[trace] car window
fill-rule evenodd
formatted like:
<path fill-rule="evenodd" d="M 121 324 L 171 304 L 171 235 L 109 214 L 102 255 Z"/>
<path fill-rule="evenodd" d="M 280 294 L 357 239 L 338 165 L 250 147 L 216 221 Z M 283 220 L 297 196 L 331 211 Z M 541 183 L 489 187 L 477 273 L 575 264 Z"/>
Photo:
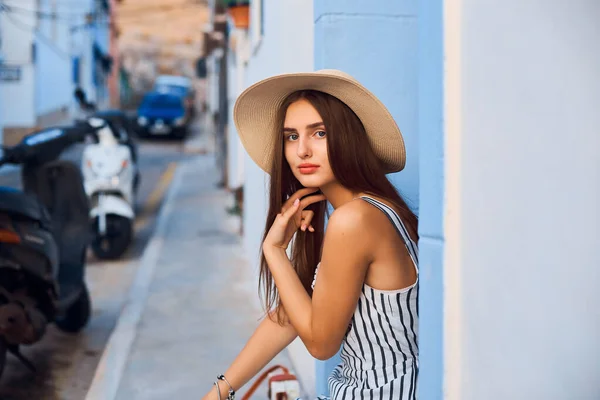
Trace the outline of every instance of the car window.
<path fill-rule="evenodd" d="M 181 86 L 174 85 L 160 84 L 162 85 L 157 85 L 156 90 L 157 91 L 163 93 L 168 93 L 173 94 L 179 96 L 186 96 L 188 92 L 188 88 Z"/>
<path fill-rule="evenodd" d="M 182 108 L 182 104 L 180 99 L 176 97 L 168 96 L 153 96 L 145 98 L 142 104 L 142 107 L 147 108 L 158 108 L 177 109 Z"/>

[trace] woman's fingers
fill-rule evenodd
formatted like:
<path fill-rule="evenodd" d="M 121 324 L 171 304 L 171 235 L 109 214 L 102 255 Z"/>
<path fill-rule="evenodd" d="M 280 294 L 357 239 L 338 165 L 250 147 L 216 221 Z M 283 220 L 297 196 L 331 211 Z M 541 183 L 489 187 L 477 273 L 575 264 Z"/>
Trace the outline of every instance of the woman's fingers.
<path fill-rule="evenodd" d="M 281 215 L 282 219 L 287 223 L 293 218 L 294 223 L 300 230 L 304 231 L 308 230 L 313 233 L 315 230 L 311 223 L 314 216 L 314 211 L 310 210 L 303 210 L 308 206 L 315 203 L 326 200 L 325 195 L 321 194 L 309 196 L 306 196 L 317 191 L 319 188 L 303 188 L 294 193 L 283 205 Z"/>
<path fill-rule="evenodd" d="M 296 199 L 300 199 L 307 195 L 315 192 L 319 190 L 319 188 L 312 188 L 308 187 L 310 188 L 304 188 L 297 191 L 287 199 L 284 203 L 282 207 L 283 210 L 287 210 L 293 203 Z"/>
<path fill-rule="evenodd" d="M 307 211 L 302 211 L 301 216 L 301 225 L 300 229 L 303 231 L 306 231 L 306 229 L 312 228 L 311 223 L 312 220 L 314 216 L 314 211 L 310 210 L 305 210 Z M 315 230 L 313 228 L 313 230 L 311 232 Z"/>
<path fill-rule="evenodd" d="M 303 209 L 310 205 L 318 202 L 325 201 L 326 199 L 325 195 L 321 194 L 318 195 L 315 195 L 306 197 L 301 200 L 300 203 L 300 209 L 304 210 Z"/>
<path fill-rule="evenodd" d="M 294 215 L 298 210 L 300 204 L 300 200 L 296 199 L 292 204 L 291 206 L 284 210 L 282 210 L 281 216 L 286 220 L 284 221 L 289 221 Z"/>

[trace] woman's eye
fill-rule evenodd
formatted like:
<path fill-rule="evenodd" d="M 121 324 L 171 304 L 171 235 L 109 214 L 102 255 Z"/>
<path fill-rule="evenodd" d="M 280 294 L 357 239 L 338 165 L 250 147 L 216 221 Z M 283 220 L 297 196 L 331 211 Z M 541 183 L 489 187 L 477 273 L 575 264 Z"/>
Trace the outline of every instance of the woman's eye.
<path fill-rule="evenodd" d="M 292 134 L 288 135 L 286 139 L 289 141 L 297 140 L 298 139 L 298 135 L 296 134 Z"/>
<path fill-rule="evenodd" d="M 326 136 L 326 132 L 324 131 L 317 131 L 316 134 L 318 137 L 322 138 Z"/>

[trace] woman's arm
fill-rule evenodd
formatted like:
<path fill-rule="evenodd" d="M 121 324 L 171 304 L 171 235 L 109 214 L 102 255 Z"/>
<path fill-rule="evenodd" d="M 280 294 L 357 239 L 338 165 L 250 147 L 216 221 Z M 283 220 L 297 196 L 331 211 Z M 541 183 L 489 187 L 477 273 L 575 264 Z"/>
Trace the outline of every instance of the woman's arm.
<path fill-rule="evenodd" d="M 263 251 L 279 293 L 280 298 L 289 318 L 311 355 L 318 359 L 325 360 L 331 357 L 338 351 L 358 302 L 368 267 L 371 261 L 372 251 L 377 235 L 371 230 L 368 217 L 364 211 L 363 205 L 357 202 L 352 202 L 337 209 L 330 217 L 323 245 L 323 250 L 317 283 L 314 290 L 312 298 L 306 293 L 284 249 L 265 241 Z M 285 214 L 282 218 L 289 218 L 294 209 Z"/>
<path fill-rule="evenodd" d="M 293 341 L 297 336 L 297 332 L 285 317 L 286 324 L 282 326 L 267 316 L 259 325 L 242 350 L 231 365 L 224 374 L 226 378 L 236 391 L 238 390 L 263 369 L 270 361 Z M 203 400 L 217 400 L 218 398 L 214 384 L 211 389 L 203 398 Z M 221 398 L 225 399 L 227 395 L 229 387 L 225 382 L 219 380 L 219 385 L 221 392 Z"/>

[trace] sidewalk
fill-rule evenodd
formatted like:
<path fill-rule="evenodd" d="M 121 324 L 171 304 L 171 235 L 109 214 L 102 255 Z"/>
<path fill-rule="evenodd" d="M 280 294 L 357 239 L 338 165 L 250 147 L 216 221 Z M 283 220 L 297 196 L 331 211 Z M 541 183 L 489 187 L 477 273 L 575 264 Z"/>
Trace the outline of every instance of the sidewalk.
<path fill-rule="evenodd" d="M 214 132 L 215 128 L 212 123 L 212 122 L 207 113 L 199 113 L 190 127 L 188 136 L 185 140 L 183 147 L 183 152 L 187 154 L 205 154 L 214 153 L 216 149 L 216 144 L 215 135 L 209 135 L 205 132 Z"/>
<path fill-rule="evenodd" d="M 124 308 L 99 364 L 86 400 L 188 400 L 197 400 L 209 390 L 216 376 L 224 371 L 244 345 L 258 323 L 261 313 L 257 300 L 256 273 L 245 260 L 240 237 L 238 217 L 228 215 L 226 209 L 232 205 L 232 194 L 216 187 L 218 178 L 214 155 L 200 155 L 189 161 L 179 165 L 159 217 L 156 232 L 145 251 Z M 273 361 L 291 367 L 291 363 L 285 350 Z M 252 397 L 258 399 L 267 399 L 265 386 Z M 238 391 L 240 399 L 247 389 L 248 385 Z"/>

